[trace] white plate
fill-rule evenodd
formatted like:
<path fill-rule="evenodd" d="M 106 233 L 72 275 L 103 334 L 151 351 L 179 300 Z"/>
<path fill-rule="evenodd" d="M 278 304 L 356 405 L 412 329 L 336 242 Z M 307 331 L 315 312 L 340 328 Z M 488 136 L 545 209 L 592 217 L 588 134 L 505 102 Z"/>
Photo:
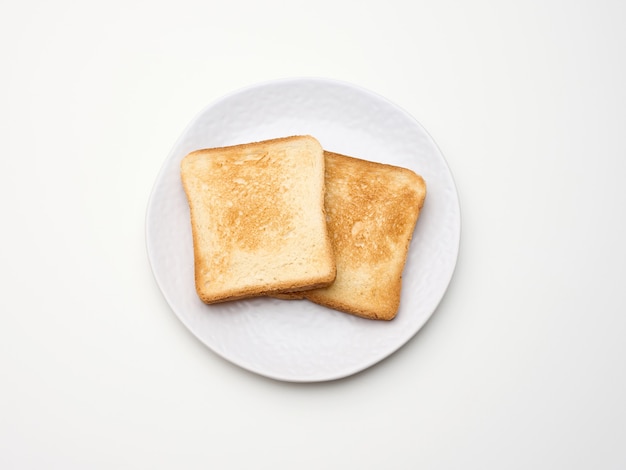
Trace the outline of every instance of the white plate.
<path fill-rule="evenodd" d="M 426 131 L 406 112 L 376 94 L 343 82 L 307 78 L 274 81 L 250 87 L 227 96 L 208 106 L 190 123 L 169 154 L 158 176 L 148 204 L 146 220 L 147 251 L 156 280 L 170 306 L 186 327 L 214 352 L 235 364 L 261 375 L 284 381 L 311 382 L 337 379 L 356 373 L 386 358 L 412 338 L 433 313 L 446 291 L 456 264 L 460 235 L 460 208 L 454 181 L 442 154 Z M 188 207 L 179 176 L 179 163 L 187 153 L 196 149 L 237 144 L 296 134 L 314 135 L 325 149 L 361 158 L 410 168 L 425 178 L 428 190 L 426 201 L 416 227 L 403 276 L 401 306 L 396 318 L 390 322 L 366 320 L 319 306 L 307 301 L 289 301 L 267 298 L 259 298 L 208 306 L 199 301 L 194 288 L 192 243 Z"/>

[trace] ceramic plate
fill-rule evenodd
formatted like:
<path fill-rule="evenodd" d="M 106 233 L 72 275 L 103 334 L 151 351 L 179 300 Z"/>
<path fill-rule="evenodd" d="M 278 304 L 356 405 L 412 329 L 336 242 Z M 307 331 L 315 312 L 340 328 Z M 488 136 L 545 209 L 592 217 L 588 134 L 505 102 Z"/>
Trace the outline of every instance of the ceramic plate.
<path fill-rule="evenodd" d="M 322 79 L 289 79 L 255 85 L 222 98 L 202 110 L 188 126 L 169 153 L 155 183 L 148 205 L 146 220 L 147 251 L 155 278 L 165 298 L 182 323 L 210 349 L 232 363 L 261 375 L 280 380 L 298 382 L 326 381 L 345 377 L 363 370 L 387 357 L 411 339 L 435 311 L 447 288 L 456 264 L 460 235 L 460 208 L 454 181 L 443 156 L 432 139 L 419 123 L 403 110 L 379 95 L 350 84 Z M 207 306 L 197 298 L 194 285 L 193 254 L 188 205 L 180 182 L 179 167 L 181 159 L 191 151 L 202 148 L 231 145 L 297 134 L 310 134 L 317 138 L 326 150 L 412 169 L 425 179 L 429 191 L 415 230 L 403 276 L 401 304 L 396 318 L 390 322 L 366 320 L 304 301 L 257 298 Z"/>

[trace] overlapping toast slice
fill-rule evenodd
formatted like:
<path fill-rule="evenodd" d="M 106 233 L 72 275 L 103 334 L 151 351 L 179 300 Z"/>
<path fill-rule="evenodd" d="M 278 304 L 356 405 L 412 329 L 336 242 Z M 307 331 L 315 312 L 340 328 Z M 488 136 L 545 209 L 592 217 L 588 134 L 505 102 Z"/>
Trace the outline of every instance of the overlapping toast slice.
<path fill-rule="evenodd" d="M 181 178 L 190 208 L 194 255 L 195 282 L 198 295 L 205 304 L 289 291 L 307 290 L 330 284 L 335 278 L 336 266 L 325 218 L 324 203 L 324 183 L 325 161 L 322 146 L 312 136 L 294 136 L 247 144 L 194 151 L 181 161 Z"/>
<path fill-rule="evenodd" d="M 326 194 L 325 201 L 328 227 L 336 259 L 337 273 L 335 281 L 329 286 L 304 292 L 284 295 L 280 298 L 305 298 L 316 303 L 338 310 L 370 319 L 391 320 L 396 316 L 399 306 L 403 271 L 412 235 L 426 196 L 426 185 L 422 177 L 408 169 L 359 159 L 325 151 L 326 168 L 325 173 Z"/>

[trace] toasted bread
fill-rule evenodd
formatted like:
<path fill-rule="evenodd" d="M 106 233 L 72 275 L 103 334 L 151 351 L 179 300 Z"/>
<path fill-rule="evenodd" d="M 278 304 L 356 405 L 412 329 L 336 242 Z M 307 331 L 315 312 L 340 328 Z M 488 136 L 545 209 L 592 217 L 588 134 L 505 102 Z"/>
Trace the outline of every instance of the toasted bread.
<path fill-rule="evenodd" d="M 195 285 L 198 295 L 206 304 L 286 291 L 295 291 L 327 285 L 335 279 L 336 267 L 325 219 L 324 204 L 324 175 L 325 161 L 321 144 L 311 136 L 294 136 L 227 147 L 200 150 L 190 153 L 181 161 L 181 179 L 189 203 L 194 252 Z"/>
<path fill-rule="evenodd" d="M 303 297 L 321 305 L 369 319 L 390 320 L 396 316 L 400 304 L 401 278 L 414 229 L 426 196 L 426 185 L 422 177 L 408 169 L 367 161 L 330 152 L 325 152 L 326 167 L 325 176 L 326 187 L 325 202 L 327 221 L 337 265 L 337 277 L 330 286 L 291 295 L 291 299 Z M 289 299 L 289 294 L 280 297 Z"/>

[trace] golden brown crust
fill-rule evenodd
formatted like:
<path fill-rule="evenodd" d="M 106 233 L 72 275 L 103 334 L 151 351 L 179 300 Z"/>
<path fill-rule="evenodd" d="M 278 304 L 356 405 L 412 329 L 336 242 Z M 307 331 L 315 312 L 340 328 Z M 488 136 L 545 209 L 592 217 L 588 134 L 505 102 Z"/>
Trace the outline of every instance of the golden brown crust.
<path fill-rule="evenodd" d="M 181 163 L 181 178 L 189 202 L 194 250 L 195 282 L 199 297 L 206 303 L 211 303 L 289 291 L 315 288 L 329 284 L 334 279 L 336 270 L 330 240 L 326 227 L 323 203 L 324 195 L 324 156 L 318 141 L 309 136 L 293 136 L 252 143 L 195 151 L 186 156 Z"/>
<path fill-rule="evenodd" d="M 390 320 L 394 318 L 399 307 L 401 286 L 401 278 L 413 232 L 426 195 L 426 186 L 422 177 L 407 169 L 363 160 L 325 151 L 326 167 L 326 192 L 325 203 L 327 214 L 327 221 L 337 265 L 337 277 L 332 285 L 305 292 L 304 296 L 311 301 L 338 310 L 371 319 Z"/>

